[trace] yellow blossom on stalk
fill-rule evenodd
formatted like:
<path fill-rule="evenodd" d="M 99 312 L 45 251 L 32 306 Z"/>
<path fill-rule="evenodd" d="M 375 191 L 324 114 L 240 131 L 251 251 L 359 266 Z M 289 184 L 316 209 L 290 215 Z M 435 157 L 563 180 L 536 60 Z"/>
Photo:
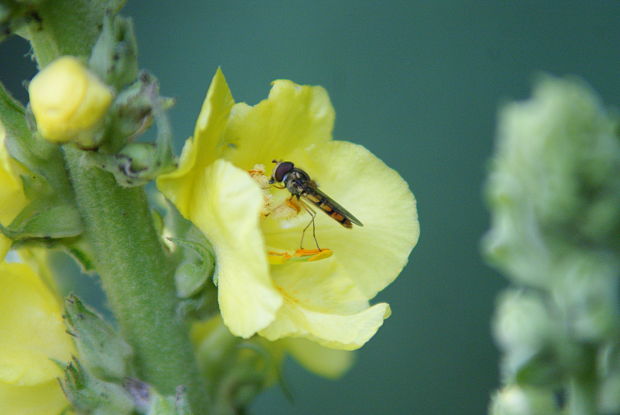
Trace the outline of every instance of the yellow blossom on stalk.
<path fill-rule="evenodd" d="M 42 136 L 49 141 L 60 143 L 75 141 L 84 146 L 94 145 L 93 130 L 98 126 L 112 101 L 112 94 L 109 88 L 103 83 L 81 63 L 79 59 L 69 56 L 63 56 L 51 63 L 33 78 L 29 86 L 30 104 L 37 123 L 37 127 Z"/>
<path fill-rule="evenodd" d="M 65 331 L 60 303 L 47 284 L 27 264 L 0 262 L 0 413 L 15 415 L 57 415 L 68 403 L 59 385 L 58 378 L 62 376 L 62 371 L 54 361 L 68 362 L 74 352 L 71 338 Z"/>
<path fill-rule="evenodd" d="M 349 142 L 332 140 L 331 136 L 335 115 L 326 91 L 322 87 L 301 86 L 286 80 L 275 81 L 268 98 L 255 106 L 234 102 L 222 72 L 217 70 L 198 118 L 193 138 L 187 141 L 177 170 L 158 179 L 158 187 L 211 241 L 217 257 L 215 276 L 218 284 L 218 300 L 224 322 L 234 335 L 245 337 L 258 333 L 271 341 L 287 337 L 303 337 L 327 347 L 348 350 L 359 348 L 373 336 L 390 312 L 389 305 L 382 303 L 370 306 L 368 301 L 394 280 L 407 262 L 409 253 L 418 240 L 419 230 L 414 196 L 402 178 L 365 148 Z M 290 161 L 307 172 L 323 191 L 355 215 L 365 226 L 346 229 L 327 215 L 318 212 L 315 221 L 317 238 L 321 247 L 329 249 L 329 255 L 299 253 L 302 230 L 309 224 L 310 216 L 286 191 L 268 184 L 272 160 Z M 314 245 L 310 228 L 306 236 L 306 246 Z"/>
<path fill-rule="evenodd" d="M 19 176 L 23 169 L 8 153 L 5 142 L 6 140 L 6 130 L 0 121 L 0 223 L 5 226 L 8 226 L 27 204 L 27 200 L 24 194 L 21 180 Z M 10 240 L 0 232 L 0 261 L 3 260 L 11 244 Z"/>

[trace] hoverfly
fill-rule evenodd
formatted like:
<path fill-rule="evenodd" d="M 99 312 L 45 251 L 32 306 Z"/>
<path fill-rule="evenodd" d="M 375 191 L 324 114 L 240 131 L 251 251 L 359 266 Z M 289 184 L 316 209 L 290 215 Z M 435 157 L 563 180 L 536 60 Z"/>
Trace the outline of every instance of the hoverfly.
<path fill-rule="evenodd" d="M 334 200 L 319 189 L 318 186 L 305 171 L 296 167 L 293 162 L 285 161 L 280 162 L 273 160 L 276 165 L 273 170 L 269 184 L 282 183 L 287 190 L 298 200 L 301 198 L 311 203 L 346 228 L 350 229 L 354 225 L 363 226 L 363 224 L 352 214 Z M 304 229 L 302 233 L 301 245 L 303 245 L 303 238 L 306 230 L 312 223 L 313 229 L 313 236 L 318 249 L 321 250 L 316 239 L 314 220 L 316 213 L 302 203 L 302 204 L 311 216 L 311 221 Z"/>

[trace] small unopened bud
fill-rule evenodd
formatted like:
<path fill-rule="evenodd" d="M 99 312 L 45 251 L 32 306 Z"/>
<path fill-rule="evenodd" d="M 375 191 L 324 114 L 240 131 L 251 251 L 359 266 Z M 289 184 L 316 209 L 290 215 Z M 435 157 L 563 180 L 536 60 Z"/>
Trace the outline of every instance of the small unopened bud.
<path fill-rule="evenodd" d="M 93 49 L 89 65 L 97 74 L 109 84 L 114 86 L 119 90 L 135 80 L 138 72 L 137 53 L 137 48 L 131 20 L 120 16 L 106 16 L 103 21 L 103 28 L 99 37 Z"/>
<path fill-rule="evenodd" d="M 65 367 L 64 379 L 61 380 L 61 386 L 65 395 L 75 409 L 79 409 L 78 413 L 128 415 L 134 413 L 134 405 L 130 396 L 123 387 L 117 384 L 103 381 L 97 378 L 90 373 L 82 366 L 78 360 L 74 360 Z"/>
<path fill-rule="evenodd" d="M 37 123 L 38 129 L 42 136 L 49 141 L 60 143 L 75 141 L 80 147 L 89 148 L 96 146 L 97 138 L 96 130 L 101 124 L 103 118 L 113 98 L 111 90 L 93 74 L 76 58 L 69 56 L 64 56 L 51 63 L 32 80 L 29 86 L 30 104 Z"/>
<path fill-rule="evenodd" d="M 74 295 L 70 295 L 65 301 L 65 320 L 69 330 L 73 336 L 82 362 L 94 376 L 106 380 L 121 379 L 129 373 L 128 365 L 132 355 L 131 348 L 115 330 L 100 316 L 92 310 L 88 308 Z"/>
<path fill-rule="evenodd" d="M 177 293 L 178 296 L 182 298 L 188 298 L 199 292 L 204 286 L 210 276 L 203 265 L 199 263 L 187 262 L 179 267 L 175 273 L 175 278 Z"/>
<path fill-rule="evenodd" d="M 128 178 L 136 178 L 143 172 L 158 169 L 157 151 L 156 147 L 151 143 L 135 142 L 137 143 L 130 143 L 125 147 L 121 151 L 117 157 L 119 161 L 119 167 Z"/>

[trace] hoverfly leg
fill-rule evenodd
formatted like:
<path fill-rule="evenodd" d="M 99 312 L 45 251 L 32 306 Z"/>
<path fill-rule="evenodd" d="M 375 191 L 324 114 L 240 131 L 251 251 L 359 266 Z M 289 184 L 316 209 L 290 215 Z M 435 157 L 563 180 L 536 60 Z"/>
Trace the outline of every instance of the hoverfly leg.
<path fill-rule="evenodd" d="M 318 243 L 318 241 L 316 237 L 316 231 L 315 220 L 316 212 L 315 212 L 311 209 L 303 202 L 301 203 L 305 210 L 310 214 L 311 218 L 310 222 L 303 228 L 300 244 L 300 249 L 303 249 L 303 242 L 306 230 L 307 230 L 310 225 L 312 225 L 312 229 L 313 237 L 316 246 L 319 251 L 321 251 L 321 249 Z"/>

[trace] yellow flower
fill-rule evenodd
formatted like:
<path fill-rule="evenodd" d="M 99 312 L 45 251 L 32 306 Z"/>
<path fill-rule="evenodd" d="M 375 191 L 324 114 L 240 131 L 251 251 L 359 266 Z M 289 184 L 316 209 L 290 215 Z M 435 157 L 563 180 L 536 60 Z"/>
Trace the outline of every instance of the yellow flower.
<path fill-rule="evenodd" d="M 326 91 L 320 87 L 301 86 L 285 80 L 275 81 L 268 98 L 254 107 L 241 103 L 235 104 L 222 72 L 217 70 L 198 118 L 193 138 L 187 141 L 177 170 L 158 179 L 158 187 L 212 242 L 217 258 L 218 301 L 224 322 L 234 335 L 248 338 L 257 332 L 271 341 L 286 337 L 303 337 L 328 347 L 349 350 L 359 348 L 374 335 L 390 312 L 386 303 L 369 306 L 368 301 L 395 279 L 404 266 L 419 234 L 414 196 L 401 177 L 362 146 L 330 139 L 335 114 Z M 280 261 L 281 252 L 294 252 L 299 248 L 302 231 L 311 217 L 291 199 L 288 191 L 269 186 L 267 167 L 272 165 L 272 160 L 291 160 L 320 184 L 320 188 L 357 217 L 365 226 L 346 229 L 327 215 L 316 213 L 316 237 L 321 247 L 330 249 L 331 254 L 313 261 Z M 306 245 L 313 243 L 310 229 L 306 238 Z"/>
<path fill-rule="evenodd" d="M 48 140 L 54 142 L 63 143 L 69 141 L 75 141 L 86 147 L 94 144 L 93 130 L 98 126 L 112 101 L 112 94 L 109 88 L 84 66 L 77 58 L 69 56 L 59 57 L 34 77 L 29 86 L 30 104 L 37 123 L 37 127 L 42 136 Z"/>
<path fill-rule="evenodd" d="M 56 415 L 68 405 L 57 379 L 63 374 L 53 360 L 65 362 L 70 361 L 73 348 L 71 337 L 66 333 L 61 314 L 62 310 L 58 300 L 49 288 L 28 264 L 1 262 L 0 267 L 0 413 L 15 415 Z"/>
<path fill-rule="evenodd" d="M 0 121 L 0 223 L 5 226 L 8 226 L 27 204 L 27 200 L 24 194 L 21 180 L 19 176 L 23 172 L 23 168 L 13 159 L 9 155 L 5 144 L 6 136 L 6 130 Z M 12 242 L 0 232 L 0 261 L 3 260 Z"/>

